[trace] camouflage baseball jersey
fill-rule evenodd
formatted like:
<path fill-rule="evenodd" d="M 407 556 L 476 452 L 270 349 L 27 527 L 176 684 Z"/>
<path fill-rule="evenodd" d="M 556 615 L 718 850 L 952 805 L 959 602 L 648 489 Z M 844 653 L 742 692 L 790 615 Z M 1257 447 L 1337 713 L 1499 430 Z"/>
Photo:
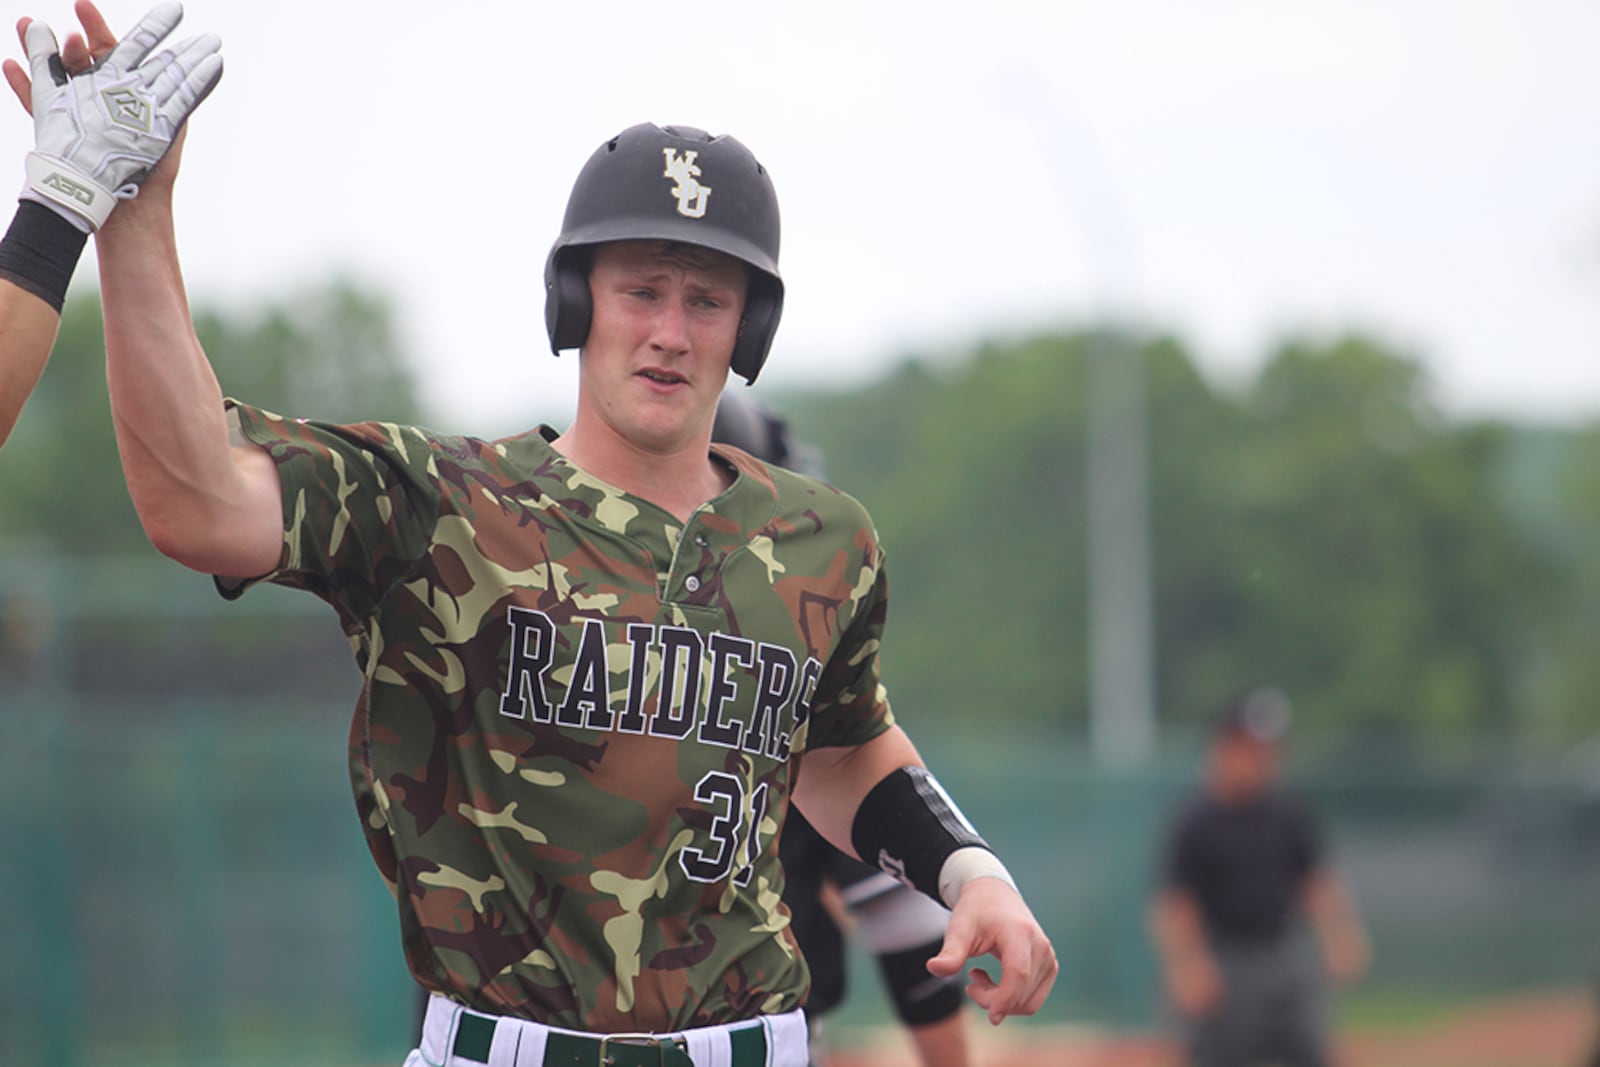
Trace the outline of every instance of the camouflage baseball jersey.
<path fill-rule="evenodd" d="M 719 445 L 714 455 L 737 474 L 731 487 L 682 523 L 666 511 L 596 480 L 552 450 L 548 428 L 493 442 L 388 424 L 325 425 L 232 405 L 238 432 L 274 457 L 282 481 L 286 534 L 278 569 L 249 583 L 218 579 L 229 598 L 261 580 L 310 590 L 336 608 L 364 676 L 351 731 L 351 775 L 370 851 L 397 898 L 408 963 L 421 984 L 480 1010 L 597 1032 L 682 1029 L 786 1011 L 802 1003 L 810 980 L 788 929 L 776 843 L 801 755 L 807 748 L 862 744 L 893 722 L 876 661 L 885 608 L 884 560 L 868 516 L 851 497 Z"/>

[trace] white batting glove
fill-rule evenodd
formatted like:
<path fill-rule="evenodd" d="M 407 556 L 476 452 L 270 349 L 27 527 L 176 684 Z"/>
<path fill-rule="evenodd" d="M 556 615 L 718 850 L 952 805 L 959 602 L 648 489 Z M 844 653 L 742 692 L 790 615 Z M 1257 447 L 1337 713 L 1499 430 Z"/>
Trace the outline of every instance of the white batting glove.
<path fill-rule="evenodd" d="M 187 39 L 172 48 L 151 54 L 180 22 L 182 5 L 169 1 L 152 9 L 110 52 L 83 73 L 69 77 L 62 66 L 55 38 L 49 27 L 35 20 L 26 28 L 25 45 L 30 66 L 36 147 L 27 157 L 27 181 L 21 197 L 46 205 L 85 232 L 96 231 L 110 214 L 117 198 L 131 198 L 144 178 L 166 152 L 188 115 L 212 90 L 222 75 L 221 41 L 214 33 Z"/>

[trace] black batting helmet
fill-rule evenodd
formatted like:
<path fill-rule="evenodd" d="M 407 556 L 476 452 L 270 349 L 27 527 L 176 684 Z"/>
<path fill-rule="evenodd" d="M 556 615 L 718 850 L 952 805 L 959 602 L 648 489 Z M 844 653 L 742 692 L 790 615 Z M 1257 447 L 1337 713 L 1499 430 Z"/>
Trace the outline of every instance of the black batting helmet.
<path fill-rule="evenodd" d="M 797 440 L 791 432 L 785 419 L 757 401 L 735 392 L 725 391 L 720 397 L 713 424 L 712 441 L 734 446 L 766 462 L 820 479 L 824 475 L 822 456 L 816 448 Z"/>
<path fill-rule="evenodd" d="M 592 311 L 586 248 L 605 242 L 632 239 L 672 240 L 709 248 L 735 257 L 749 266 L 749 290 L 731 362 L 732 370 L 753 383 L 767 356 L 782 311 L 783 285 L 778 268 L 780 225 L 775 189 L 764 168 L 738 139 L 685 126 L 660 127 L 646 123 L 628 128 L 599 147 L 580 172 L 570 196 L 561 231 L 550 252 L 545 269 L 547 326 L 553 351 L 581 347 L 587 338 Z"/>

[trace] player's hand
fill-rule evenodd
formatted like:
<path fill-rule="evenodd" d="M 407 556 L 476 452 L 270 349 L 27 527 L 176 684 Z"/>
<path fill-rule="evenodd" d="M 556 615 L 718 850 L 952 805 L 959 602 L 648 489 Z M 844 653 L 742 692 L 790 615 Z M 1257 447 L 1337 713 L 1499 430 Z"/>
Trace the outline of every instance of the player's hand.
<path fill-rule="evenodd" d="M 997 1025 L 1009 1015 L 1032 1015 L 1040 1009 L 1055 981 L 1059 966 L 1053 947 L 1020 895 L 1009 884 L 997 878 L 977 878 L 963 886 L 952 913 L 940 953 L 928 961 L 928 972 L 941 977 L 953 977 L 973 958 L 992 953 L 1000 962 L 1000 979 L 998 983 L 981 967 L 969 971 L 968 995 L 987 1012 L 990 1023 Z"/>
<path fill-rule="evenodd" d="M 61 51 L 62 64 L 69 76 L 79 74 L 116 46 L 116 39 L 105 20 L 91 0 L 77 0 L 75 9 L 83 29 L 82 34 L 75 31 L 69 35 Z M 14 60 L 8 58 L 2 63 L 4 77 L 26 111 L 32 115 L 32 96 L 29 76 L 22 66 Z M 32 19 L 25 16 L 17 24 L 18 37 L 26 51 L 26 30 Z"/>
<path fill-rule="evenodd" d="M 69 75 L 78 75 L 117 46 L 117 38 L 92 0 L 76 0 L 75 9 L 83 31 L 70 33 L 61 50 L 62 65 Z M 181 126 L 171 146 L 160 162 L 138 186 L 146 194 L 159 185 L 168 196 L 176 174 L 187 129 L 187 124 Z M 32 115 L 32 95 L 30 78 L 22 66 L 8 57 L 0 66 L 8 83 L 25 110 Z M 32 19 L 23 16 L 17 24 L 17 34 L 26 49 L 26 30 Z"/>
<path fill-rule="evenodd" d="M 114 44 L 80 74 L 68 75 L 68 63 L 94 54 L 111 36 L 91 3 L 79 5 L 88 41 L 70 41 L 66 54 L 59 52 L 49 26 L 27 19 L 19 24 L 30 66 L 31 81 L 7 64 L 6 78 L 33 113 L 37 148 L 28 157 L 28 182 L 22 197 L 45 204 L 87 232 L 99 228 L 119 198 L 131 197 L 156 163 L 165 155 L 189 114 L 214 88 L 221 75 L 220 39 L 212 33 L 190 38 L 170 48 L 156 51 L 182 18 L 181 4 L 167 2 L 151 10 L 120 43 Z"/>

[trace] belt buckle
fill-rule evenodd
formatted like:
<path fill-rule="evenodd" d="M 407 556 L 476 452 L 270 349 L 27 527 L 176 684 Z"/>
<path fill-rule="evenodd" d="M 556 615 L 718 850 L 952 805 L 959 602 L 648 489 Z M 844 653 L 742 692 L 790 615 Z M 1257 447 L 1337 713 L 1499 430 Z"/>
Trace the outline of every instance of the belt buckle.
<path fill-rule="evenodd" d="M 608 1047 L 614 1045 L 643 1048 L 648 1047 L 656 1050 L 658 1067 L 667 1067 L 666 1051 L 669 1046 L 678 1051 L 687 1052 L 686 1043 L 677 1038 L 659 1036 L 651 1033 L 639 1032 L 637 1033 L 619 1033 L 602 1035 L 599 1044 L 599 1058 L 601 1067 L 614 1067 L 614 1059 L 608 1055 Z"/>

